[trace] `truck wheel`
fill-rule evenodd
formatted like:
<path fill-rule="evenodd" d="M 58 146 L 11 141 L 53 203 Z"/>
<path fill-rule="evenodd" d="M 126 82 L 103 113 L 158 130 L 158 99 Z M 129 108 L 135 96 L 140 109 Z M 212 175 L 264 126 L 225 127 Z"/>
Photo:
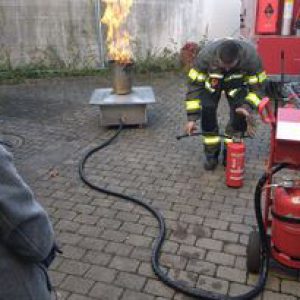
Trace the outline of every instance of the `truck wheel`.
<path fill-rule="evenodd" d="M 261 258 L 261 246 L 259 232 L 255 231 L 252 231 L 249 237 L 249 241 L 247 247 L 247 268 L 248 272 L 254 273 L 258 273 L 260 268 Z"/>

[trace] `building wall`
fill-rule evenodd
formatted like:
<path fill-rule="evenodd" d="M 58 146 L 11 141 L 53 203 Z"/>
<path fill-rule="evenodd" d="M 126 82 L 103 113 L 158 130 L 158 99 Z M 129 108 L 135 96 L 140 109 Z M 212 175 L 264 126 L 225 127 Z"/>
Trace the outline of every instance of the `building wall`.
<path fill-rule="evenodd" d="M 38 66 L 48 64 L 55 67 L 66 66 L 79 68 L 91 66 L 101 66 L 105 60 L 105 28 L 98 25 L 98 19 L 97 12 L 103 12 L 104 4 L 97 0 L 0 0 L 0 65 L 9 64 L 16 66 L 31 64 Z M 187 41 L 200 41 L 206 33 L 212 38 L 227 35 L 236 34 L 236 30 L 239 26 L 240 0 L 228 0 L 224 1 L 214 0 L 135 0 L 127 24 L 132 35 L 135 49 L 139 49 L 139 54 L 143 55 L 149 50 L 153 53 L 157 53 L 166 47 L 172 50 L 177 50 Z"/>

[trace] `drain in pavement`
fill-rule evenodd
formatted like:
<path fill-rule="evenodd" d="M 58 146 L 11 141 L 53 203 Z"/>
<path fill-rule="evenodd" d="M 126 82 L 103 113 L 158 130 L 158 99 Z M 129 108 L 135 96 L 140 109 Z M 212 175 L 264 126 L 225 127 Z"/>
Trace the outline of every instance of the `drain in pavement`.
<path fill-rule="evenodd" d="M 0 141 L 2 141 L 7 144 L 15 148 L 21 147 L 24 143 L 25 142 L 25 138 L 19 135 L 14 134 L 10 133 L 0 133 Z"/>

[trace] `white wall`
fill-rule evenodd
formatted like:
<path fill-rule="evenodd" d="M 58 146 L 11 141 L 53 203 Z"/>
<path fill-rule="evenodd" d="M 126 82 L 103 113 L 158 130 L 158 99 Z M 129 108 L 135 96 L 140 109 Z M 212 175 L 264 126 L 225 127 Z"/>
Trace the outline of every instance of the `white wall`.
<path fill-rule="evenodd" d="M 97 31 L 98 24 L 96 13 L 98 0 L 0 0 L 0 66 L 3 59 L 9 55 L 12 65 L 16 66 L 44 60 L 44 56 L 55 64 L 55 60 L 75 66 L 96 66 L 102 63 L 105 57 L 101 53 L 105 45 Z M 208 26 L 209 38 L 221 37 L 239 33 L 240 0 L 135 0 L 128 21 L 128 27 L 135 41 L 139 42 L 143 53 L 149 49 L 156 53 L 166 47 L 173 49 L 178 49 L 187 41 L 199 42 L 206 33 L 206 26 Z M 100 7 L 104 8 L 103 2 Z M 105 35 L 105 28 L 102 34 Z"/>
<path fill-rule="evenodd" d="M 240 30 L 240 20 L 241 0 L 201 0 L 205 2 L 203 6 L 204 12 L 203 26 L 208 28 L 208 38 L 217 38 L 227 36 L 239 36 Z"/>

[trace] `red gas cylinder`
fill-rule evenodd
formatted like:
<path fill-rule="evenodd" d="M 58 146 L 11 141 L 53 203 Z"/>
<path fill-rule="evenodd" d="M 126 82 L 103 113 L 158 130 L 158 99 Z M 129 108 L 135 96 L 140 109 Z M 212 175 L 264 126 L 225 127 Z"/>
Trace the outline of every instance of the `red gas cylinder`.
<path fill-rule="evenodd" d="M 279 29 L 280 4 L 280 0 L 259 0 L 257 6 L 256 28 L 256 34 L 274 34 L 278 33 Z"/>
<path fill-rule="evenodd" d="M 274 248 L 278 251 L 292 258 L 300 259 L 300 224 L 296 224 L 292 222 L 292 219 L 300 219 L 300 188 L 290 188 L 276 187 L 274 194 L 274 200 L 272 210 L 273 219 L 272 222 L 272 239 Z"/>
<path fill-rule="evenodd" d="M 244 173 L 245 159 L 245 154 L 246 148 L 244 143 L 241 139 L 240 141 L 236 141 L 228 143 L 227 146 L 227 154 L 226 177 L 226 185 L 229 187 L 233 187 L 238 188 L 243 186 Z"/>

